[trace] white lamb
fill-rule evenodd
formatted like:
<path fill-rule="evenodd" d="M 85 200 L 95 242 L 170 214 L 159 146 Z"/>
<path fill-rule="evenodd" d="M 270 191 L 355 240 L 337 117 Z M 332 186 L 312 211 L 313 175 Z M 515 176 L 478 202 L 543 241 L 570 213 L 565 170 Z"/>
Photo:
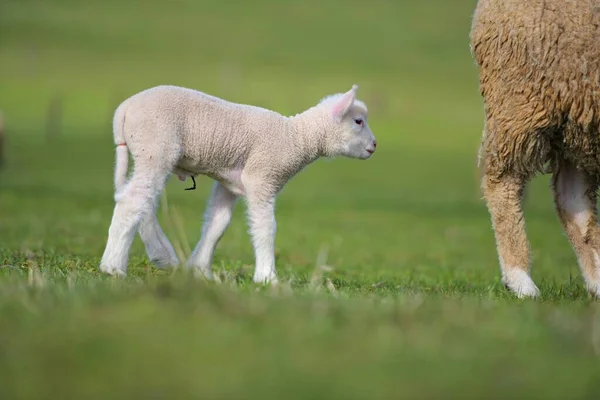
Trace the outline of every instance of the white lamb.
<path fill-rule="evenodd" d="M 212 280 L 212 261 L 215 248 L 231 220 L 233 208 L 239 195 L 246 198 L 248 219 L 255 255 L 254 281 L 258 283 L 277 282 L 274 255 L 276 224 L 274 213 L 275 197 L 289 180 L 302 169 L 320 157 L 346 156 L 351 158 L 368 159 L 375 152 L 376 142 L 367 120 L 367 107 L 355 97 L 358 86 L 354 85 L 348 92 L 326 97 L 317 105 L 295 116 L 287 117 L 263 108 L 229 102 L 194 90 L 172 86 L 159 86 L 145 90 L 125 100 L 115 111 L 113 125 L 116 148 L 115 185 L 115 207 L 100 268 L 103 272 L 114 275 L 126 274 L 130 246 L 138 229 L 150 261 L 159 266 L 177 266 L 179 261 L 171 244 L 162 230 L 156 217 L 157 200 L 171 172 L 177 174 L 181 180 L 201 174 L 213 178 L 215 182 L 206 212 L 200 240 L 186 264 Z M 128 151 L 132 154 L 134 165 L 132 176 L 127 182 Z"/>

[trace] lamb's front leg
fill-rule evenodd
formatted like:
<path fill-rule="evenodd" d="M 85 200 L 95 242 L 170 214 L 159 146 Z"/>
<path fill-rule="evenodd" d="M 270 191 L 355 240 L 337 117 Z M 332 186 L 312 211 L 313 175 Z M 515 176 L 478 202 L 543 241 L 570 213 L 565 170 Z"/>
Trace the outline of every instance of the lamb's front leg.
<path fill-rule="evenodd" d="M 253 280 L 257 283 L 277 283 L 275 264 L 275 257 L 274 253 L 275 249 L 276 222 L 274 214 L 275 196 L 253 193 L 248 193 L 247 197 L 248 213 L 248 221 L 250 228 L 255 255 L 255 271 Z"/>
<path fill-rule="evenodd" d="M 237 196 L 216 181 L 213 187 L 211 195 L 208 202 L 208 206 L 204 216 L 204 224 L 202 230 L 201 238 L 191 255 L 187 263 L 188 267 L 195 268 L 202 272 L 205 277 L 209 279 L 213 279 L 212 268 L 212 262 L 215 248 L 222 237 L 231 220 Z"/>

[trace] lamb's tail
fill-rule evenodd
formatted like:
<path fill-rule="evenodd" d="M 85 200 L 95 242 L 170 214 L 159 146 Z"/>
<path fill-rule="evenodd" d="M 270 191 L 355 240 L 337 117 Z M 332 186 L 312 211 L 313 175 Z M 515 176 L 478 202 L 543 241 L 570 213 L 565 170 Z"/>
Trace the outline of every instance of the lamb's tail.
<path fill-rule="evenodd" d="M 126 183 L 127 177 L 129 160 L 128 159 L 128 148 L 124 137 L 125 109 L 124 105 L 122 103 L 115 112 L 113 123 L 114 139 L 116 147 L 116 160 L 114 172 L 115 198 L 123 188 Z"/>

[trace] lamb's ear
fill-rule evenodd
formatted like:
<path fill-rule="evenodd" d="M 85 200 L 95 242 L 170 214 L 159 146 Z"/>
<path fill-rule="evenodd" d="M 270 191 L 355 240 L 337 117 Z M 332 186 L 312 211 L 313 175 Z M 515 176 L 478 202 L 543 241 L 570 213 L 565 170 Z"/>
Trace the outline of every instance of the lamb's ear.
<path fill-rule="evenodd" d="M 340 97 L 332 107 L 332 115 L 336 121 L 340 122 L 345 114 L 346 114 L 352 105 L 355 99 L 358 87 L 355 83 L 352 88 L 347 92 Z"/>

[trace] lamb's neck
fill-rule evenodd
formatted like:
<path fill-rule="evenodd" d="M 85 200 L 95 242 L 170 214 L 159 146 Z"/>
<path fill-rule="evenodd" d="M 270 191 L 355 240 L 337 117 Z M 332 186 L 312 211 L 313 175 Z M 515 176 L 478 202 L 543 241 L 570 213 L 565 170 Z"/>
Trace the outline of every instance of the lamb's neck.
<path fill-rule="evenodd" d="M 298 148 L 302 152 L 304 160 L 308 164 L 325 155 L 325 138 L 326 128 L 323 122 L 323 111 L 316 107 L 314 107 L 305 111 L 290 118 L 293 130 L 293 135 L 297 143 Z"/>

